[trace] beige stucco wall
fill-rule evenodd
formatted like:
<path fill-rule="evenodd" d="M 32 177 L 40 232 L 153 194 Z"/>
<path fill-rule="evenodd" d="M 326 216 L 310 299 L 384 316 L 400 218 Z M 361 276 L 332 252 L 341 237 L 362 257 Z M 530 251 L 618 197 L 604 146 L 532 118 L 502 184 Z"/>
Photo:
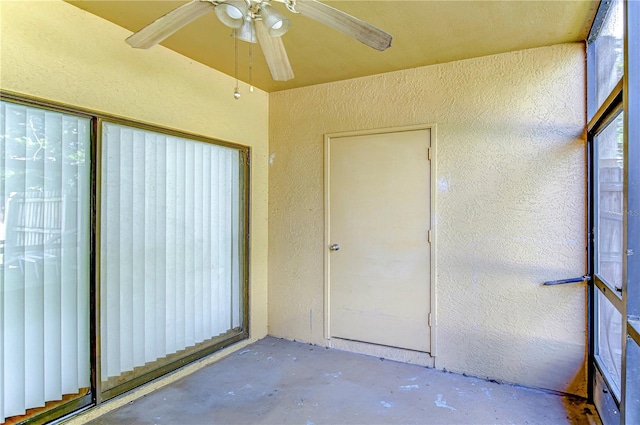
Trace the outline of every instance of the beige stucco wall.
<path fill-rule="evenodd" d="M 251 210 L 251 244 L 250 331 L 252 340 L 262 338 L 267 332 L 267 301 L 268 111 L 268 94 L 257 89 L 250 94 L 246 85 L 240 85 L 244 96 L 238 101 L 233 99 L 234 79 L 159 46 L 146 50 L 133 49 L 123 41 L 131 32 L 61 1 L 30 2 L 1 0 L 0 5 L 0 88 L 48 100 L 125 117 L 132 119 L 246 145 L 252 147 Z M 179 373 L 184 373 L 202 365 L 203 361 Z"/>
<path fill-rule="evenodd" d="M 542 281 L 583 275 L 585 271 L 585 61 L 583 44 L 565 44 L 420 68 L 270 94 L 269 334 L 328 346 L 323 334 L 323 135 L 327 133 L 422 124 L 437 124 L 437 150 L 436 237 L 437 355 L 435 362 L 437 368 L 531 386 L 585 395 L 586 294 L 584 284 L 544 287 Z"/>

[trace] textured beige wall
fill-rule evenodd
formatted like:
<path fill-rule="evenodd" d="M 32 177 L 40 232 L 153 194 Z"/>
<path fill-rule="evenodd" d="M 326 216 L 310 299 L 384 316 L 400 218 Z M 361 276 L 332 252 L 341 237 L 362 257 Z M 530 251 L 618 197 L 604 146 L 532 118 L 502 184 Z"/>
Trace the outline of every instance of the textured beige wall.
<path fill-rule="evenodd" d="M 246 145 L 252 147 L 251 256 L 251 335 L 254 339 L 263 337 L 267 330 L 267 243 L 268 169 L 267 164 L 268 142 L 268 94 L 259 90 L 249 95 L 247 86 L 240 86 L 245 94 L 239 102 L 233 99 L 234 79 L 188 59 L 160 46 L 147 50 L 132 49 L 123 41 L 131 32 L 61 1 L 4 1 L 0 1 L 0 88 L 48 100 L 116 115 Z"/>
<path fill-rule="evenodd" d="M 269 334 L 326 345 L 323 335 L 323 134 L 328 133 L 421 124 L 437 124 L 437 230 L 437 348 L 436 367 L 530 386 L 586 395 L 585 347 L 585 287 L 579 284 L 543 288 L 542 281 L 582 275 L 585 271 L 585 61 L 583 44 L 566 44 L 479 58 L 274 93 L 270 97 Z"/>

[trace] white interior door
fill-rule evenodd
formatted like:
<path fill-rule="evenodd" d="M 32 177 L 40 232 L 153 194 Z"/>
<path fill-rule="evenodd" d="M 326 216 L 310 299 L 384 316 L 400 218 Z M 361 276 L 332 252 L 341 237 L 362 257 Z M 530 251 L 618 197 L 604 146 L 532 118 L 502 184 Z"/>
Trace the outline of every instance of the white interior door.
<path fill-rule="evenodd" d="M 430 277 L 431 273 L 429 232 L 431 223 L 429 150 L 430 146 L 430 129 L 378 134 L 328 138 L 328 218 L 327 227 L 328 242 L 329 334 L 334 337 L 426 352 L 430 351 L 429 317 L 431 301 Z"/>

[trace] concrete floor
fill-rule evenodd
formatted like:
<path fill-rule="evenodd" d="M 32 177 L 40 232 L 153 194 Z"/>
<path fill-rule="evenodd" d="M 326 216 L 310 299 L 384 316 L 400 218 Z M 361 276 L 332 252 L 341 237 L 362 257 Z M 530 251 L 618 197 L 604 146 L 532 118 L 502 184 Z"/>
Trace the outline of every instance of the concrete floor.
<path fill-rule="evenodd" d="M 94 420 L 91 424 L 293 424 L 311 425 L 336 424 L 599 424 L 594 407 L 583 400 L 510 385 L 502 384 L 407 364 L 300 343 L 268 337 L 191 375 Z"/>

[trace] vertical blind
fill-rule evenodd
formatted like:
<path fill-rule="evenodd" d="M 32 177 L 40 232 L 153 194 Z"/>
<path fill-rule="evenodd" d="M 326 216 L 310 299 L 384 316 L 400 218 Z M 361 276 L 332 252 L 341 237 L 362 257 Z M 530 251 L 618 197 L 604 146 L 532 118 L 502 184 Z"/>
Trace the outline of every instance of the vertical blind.
<path fill-rule="evenodd" d="M 107 122 L 102 122 L 102 140 L 100 245 L 101 325 L 101 373 L 103 382 L 131 371 L 240 327 L 242 318 L 240 223 L 240 155 L 239 150 Z"/>
<path fill-rule="evenodd" d="M 2 101 L 0 107 L 0 384 L 0 423 L 8 417 L 24 414 L 27 409 L 45 406 L 45 402 L 61 400 L 63 395 L 79 393 L 90 386 L 89 333 L 89 281 L 90 119 L 29 107 Z"/>

